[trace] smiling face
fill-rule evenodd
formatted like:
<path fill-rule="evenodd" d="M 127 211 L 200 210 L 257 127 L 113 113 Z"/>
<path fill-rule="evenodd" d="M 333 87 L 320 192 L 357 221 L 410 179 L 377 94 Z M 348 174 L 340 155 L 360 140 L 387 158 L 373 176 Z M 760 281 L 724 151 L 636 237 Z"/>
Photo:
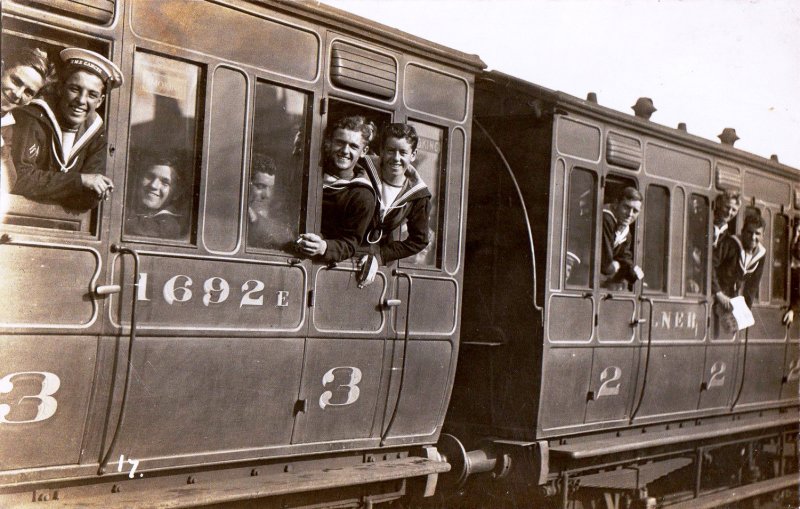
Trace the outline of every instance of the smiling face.
<path fill-rule="evenodd" d="M 764 227 L 761 227 L 753 223 L 745 223 L 741 233 L 742 245 L 746 251 L 753 251 L 757 245 L 761 243 L 764 232 Z"/>
<path fill-rule="evenodd" d="M 366 155 L 367 149 L 367 144 L 360 132 L 341 128 L 337 128 L 332 134 L 328 144 L 328 155 L 331 165 L 331 169 L 340 174 L 352 171 L 360 157 Z"/>
<path fill-rule="evenodd" d="M 737 214 L 741 204 L 735 199 L 723 200 L 715 211 L 715 224 L 719 226 L 725 223 L 729 223 Z"/>
<path fill-rule="evenodd" d="M 44 84 L 44 78 L 32 67 L 24 65 L 17 65 L 5 71 L 0 79 L 0 87 L 2 92 L 0 96 L 0 111 L 4 114 L 17 107 L 24 106 L 34 98 Z"/>
<path fill-rule="evenodd" d="M 402 183 L 405 177 L 405 173 L 416 157 L 417 151 L 412 149 L 411 143 L 406 138 L 399 138 L 389 137 L 384 142 L 381 153 L 381 175 L 383 180 L 396 185 Z"/>
<path fill-rule="evenodd" d="M 67 128 L 74 128 L 85 122 L 91 112 L 95 112 L 103 100 L 104 83 L 99 77 L 87 71 L 77 70 L 65 79 L 61 86 L 61 92 L 58 104 L 58 109 L 62 120 Z"/>
<path fill-rule="evenodd" d="M 633 224 L 641 211 L 642 202 L 638 200 L 628 199 L 626 198 L 621 200 L 613 207 L 613 211 L 616 218 L 618 227 L 620 227 Z"/>
<path fill-rule="evenodd" d="M 139 196 L 139 200 L 144 208 L 155 211 L 163 208 L 167 203 L 172 193 L 175 182 L 174 169 L 166 165 L 154 165 L 146 170 L 140 179 Z"/>

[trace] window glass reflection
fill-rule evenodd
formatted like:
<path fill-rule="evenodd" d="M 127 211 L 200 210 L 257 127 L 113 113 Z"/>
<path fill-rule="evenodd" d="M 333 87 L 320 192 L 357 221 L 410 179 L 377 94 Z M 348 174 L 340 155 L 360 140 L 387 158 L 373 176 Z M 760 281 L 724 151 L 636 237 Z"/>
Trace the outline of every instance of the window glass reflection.
<path fill-rule="evenodd" d="M 414 121 L 408 121 L 408 124 L 414 127 L 418 136 L 417 157 L 413 163 L 432 195 L 429 222 L 429 242 L 426 248 L 405 261 L 416 265 L 433 266 L 438 266 L 438 261 L 440 246 L 440 220 L 442 192 L 440 178 L 442 167 L 443 153 L 445 149 L 445 129 Z M 401 233 L 401 239 L 408 235 L 404 223 Z"/>
<path fill-rule="evenodd" d="M 255 113 L 247 199 L 247 245 L 251 247 L 278 250 L 294 253 L 293 243 L 299 236 L 304 209 L 301 205 L 304 179 L 304 164 L 306 159 L 307 117 L 308 96 L 304 93 L 265 82 L 258 82 L 256 86 Z"/>
<path fill-rule="evenodd" d="M 706 197 L 696 194 L 692 194 L 688 203 L 687 226 L 687 246 L 685 254 L 685 293 L 690 294 L 704 294 L 707 284 L 707 279 L 709 231 L 709 203 Z"/>
<path fill-rule="evenodd" d="M 596 180 L 594 175 L 588 171 L 580 169 L 575 169 L 570 173 L 568 207 L 567 248 L 564 263 L 564 278 L 566 286 L 581 287 L 591 287 L 593 279 L 593 256 L 595 213 Z"/>
<path fill-rule="evenodd" d="M 199 66 L 147 53 L 136 53 L 134 63 L 131 121 L 125 215 L 125 233 L 130 235 L 186 241 L 190 240 L 191 227 L 194 223 L 197 152 L 197 131 L 199 124 L 198 86 L 201 79 L 201 70 Z"/>

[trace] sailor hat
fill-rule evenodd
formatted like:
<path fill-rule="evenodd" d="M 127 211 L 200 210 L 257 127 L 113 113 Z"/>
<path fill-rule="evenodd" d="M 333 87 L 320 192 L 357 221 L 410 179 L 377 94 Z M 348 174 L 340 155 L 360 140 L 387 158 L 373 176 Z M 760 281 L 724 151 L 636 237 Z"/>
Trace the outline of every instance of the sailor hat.
<path fill-rule="evenodd" d="M 68 66 L 75 66 L 89 71 L 101 78 L 106 85 L 107 89 L 112 89 L 121 86 L 124 80 L 120 69 L 112 62 L 105 57 L 95 52 L 79 48 L 66 48 L 60 52 L 60 59 Z"/>

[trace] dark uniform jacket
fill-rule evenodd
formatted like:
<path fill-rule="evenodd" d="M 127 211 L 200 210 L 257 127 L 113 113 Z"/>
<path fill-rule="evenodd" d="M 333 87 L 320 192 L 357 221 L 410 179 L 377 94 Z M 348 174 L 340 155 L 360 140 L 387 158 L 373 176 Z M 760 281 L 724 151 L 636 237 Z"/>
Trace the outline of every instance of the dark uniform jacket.
<path fill-rule="evenodd" d="M 321 234 L 327 245 L 326 251 L 322 257 L 326 262 L 336 262 L 344 260 L 353 256 L 365 237 L 366 232 L 374 213 L 376 200 L 373 188 L 363 166 L 359 163 L 355 169 L 355 176 L 350 180 L 338 179 L 327 173 L 323 177 L 323 189 Z"/>
<path fill-rule="evenodd" d="M 61 130 L 52 106 L 44 100 L 34 99 L 28 106 L 14 110 L 16 122 L 12 155 L 17 171 L 17 180 L 12 192 L 35 200 L 58 203 L 66 208 L 79 211 L 89 210 L 97 205 L 99 198 L 97 194 L 81 184 L 81 173 L 105 174 L 106 164 L 106 142 L 102 119 L 94 112 L 79 128 L 70 154 L 65 158 L 62 153 Z"/>
<path fill-rule="evenodd" d="M 612 211 L 608 210 L 603 210 L 603 232 L 601 262 L 601 273 L 605 276 L 609 276 L 613 275 L 612 281 L 616 282 L 625 280 L 632 284 L 638 279 L 633 269 L 632 236 L 630 230 L 620 244 L 614 245 L 616 236 L 617 221 Z M 613 261 L 617 261 L 620 265 L 618 272 L 614 275 Z"/>
<path fill-rule="evenodd" d="M 367 251 L 373 254 L 379 254 L 384 264 L 416 254 L 423 250 L 429 244 L 429 220 L 432 196 L 427 186 L 415 170 L 415 178 L 407 179 L 393 203 L 382 205 L 380 188 L 381 184 L 380 174 L 371 158 L 365 158 L 378 202 L 367 236 Z M 407 237 L 402 240 L 394 240 L 393 235 L 405 221 L 407 225 Z"/>
<path fill-rule="evenodd" d="M 125 219 L 125 231 L 127 234 L 138 235 L 161 239 L 180 239 L 182 236 L 180 217 L 174 212 L 168 209 L 163 209 L 156 212 L 130 212 Z"/>
<path fill-rule="evenodd" d="M 714 269 L 712 273 L 712 293 L 715 294 L 719 291 L 732 298 L 742 293 L 749 308 L 753 302 L 757 295 L 759 284 L 764 268 L 764 261 L 766 250 L 763 245 L 759 244 L 750 260 L 746 261 L 746 253 L 738 236 L 731 235 L 725 237 L 719 242 L 718 247 L 714 252 Z"/>

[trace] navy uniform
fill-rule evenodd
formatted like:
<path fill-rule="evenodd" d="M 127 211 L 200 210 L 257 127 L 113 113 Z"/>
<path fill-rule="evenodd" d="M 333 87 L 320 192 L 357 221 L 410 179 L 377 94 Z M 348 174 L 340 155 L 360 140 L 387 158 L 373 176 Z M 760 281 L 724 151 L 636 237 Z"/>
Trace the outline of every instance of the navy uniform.
<path fill-rule="evenodd" d="M 625 286 L 629 286 L 636 282 L 638 278 L 634 270 L 632 247 L 632 237 L 629 224 L 622 232 L 617 232 L 617 219 L 611 210 L 603 209 L 603 233 L 601 257 L 601 274 L 607 278 L 603 283 L 603 287 L 615 289 L 626 281 Z M 615 274 L 613 264 L 614 260 L 620 264 L 619 269 Z"/>
<path fill-rule="evenodd" d="M 321 235 L 326 240 L 327 248 L 321 258 L 327 262 L 338 262 L 353 256 L 364 238 L 375 209 L 376 200 L 373 188 L 361 159 L 354 169 L 354 175 L 352 179 L 340 179 L 328 173 L 324 173 L 323 180 L 322 214 Z"/>
<path fill-rule="evenodd" d="M 714 269 L 712 273 L 712 294 L 722 291 L 726 296 L 733 297 L 742 293 L 749 308 L 757 296 L 759 285 L 764 268 L 764 261 L 766 250 L 764 246 L 759 243 L 751 255 L 746 252 L 739 237 L 734 235 L 729 235 L 721 239 L 717 248 L 714 253 Z"/>
<path fill-rule="evenodd" d="M 11 192 L 36 200 L 58 203 L 71 210 L 84 211 L 96 206 L 101 196 L 82 185 L 81 174 L 105 174 L 107 143 L 105 137 L 103 121 L 96 111 L 89 111 L 86 120 L 74 130 L 66 130 L 59 121 L 57 97 L 47 100 L 35 99 L 26 107 L 17 109 L 12 156 L 17 170 L 17 180 Z M 122 84 L 123 78 L 117 66 L 99 54 L 78 48 L 68 48 L 59 53 L 66 67 L 89 72 L 101 78 L 105 85 L 105 93 Z"/>
<path fill-rule="evenodd" d="M 414 255 L 423 250 L 429 243 L 429 220 L 432 195 L 425 183 L 413 167 L 410 177 L 406 179 L 391 203 L 385 203 L 381 191 L 382 186 L 387 185 L 380 177 L 374 161 L 368 156 L 365 160 L 375 189 L 378 202 L 367 237 L 367 251 L 374 255 L 379 255 L 383 264 Z M 392 234 L 401 228 L 404 222 L 407 227 L 407 237 L 401 240 L 392 239 Z"/>

